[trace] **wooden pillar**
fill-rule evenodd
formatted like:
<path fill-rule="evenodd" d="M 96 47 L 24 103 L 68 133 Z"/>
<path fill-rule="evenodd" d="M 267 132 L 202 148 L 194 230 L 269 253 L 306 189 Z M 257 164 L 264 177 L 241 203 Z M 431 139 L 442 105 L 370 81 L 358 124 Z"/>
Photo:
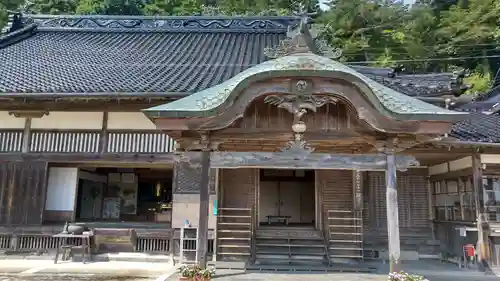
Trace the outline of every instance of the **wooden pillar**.
<path fill-rule="evenodd" d="M 202 151 L 201 169 L 200 190 L 199 220 L 198 232 L 197 245 L 197 261 L 200 267 L 204 269 L 207 265 L 208 236 L 209 203 L 210 184 L 210 150 L 206 149 Z"/>
<path fill-rule="evenodd" d="M 388 152 L 386 156 L 387 161 L 386 174 L 386 200 L 387 216 L 388 238 L 390 272 L 398 272 L 401 270 L 400 257 L 400 245 L 399 226 L 398 203 L 397 188 L 396 173 L 395 156 L 393 152 Z"/>
<path fill-rule="evenodd" d="M 26 117 L 25 120 L 25 124 L 23 134 L 22 144 L 21 151 L 23 153 L 28 153 L 30 149 L 31 129 L 32 118 L 30 117 Z"/>
<path fill-rule="evenodd" d="M 103 112 L 102 125 L 100 136 L 99 145 L 99 153 L 104 153 L 108 151 L 108 125 L 109 113 L 107 112 Z"/>
<path fill-rule="evenodd" d="M 483 183 L 482 167 L 481 161 L 480 154 L 475 152 L 472 157 L 473 181 L 474 198 L 477 222 L 478 236 L 478 240 L 477 245 L 478 249 L 476 249 L 478 256 L 478 269 L 481 271 L 485 271 L 489 270 L 488 262 L 489 260 L 489 249 L 488 224 L 486 220 L 483 196 L 484 192 Z"/>

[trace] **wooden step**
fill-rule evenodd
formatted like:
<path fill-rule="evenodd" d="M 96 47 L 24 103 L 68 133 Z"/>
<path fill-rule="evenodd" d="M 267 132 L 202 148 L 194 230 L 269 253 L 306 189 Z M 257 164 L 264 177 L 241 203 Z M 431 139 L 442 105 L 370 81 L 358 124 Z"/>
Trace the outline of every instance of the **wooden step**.
<path fill-rule="evenodd" d="M 310 244 L 292 244 L 284 243 L 286 244 L 277 243 L 275 244 L 257 243 L 257 246 L 264 247 L 307 247 L 316 248 L 320 248 L 324 247 L 324 245 Z"/>
<path fill-rule="evenodd" d="M 216 239 L 221 240 L 251 240 L 251 238 L 245 237 L 240 237 L 242 238 L 236 237 L 219 237 Z"/>
<path fill-rule="evenodd" d="M 235 215 L 222 215 L 224 214 L 220 215 L 219 214 L 216 216 L 224 218 L 251 218 L 251 216 Z"/>
<path fill-rule="evenodd" d="M 362 251 L 363 249 L 364 248 L 354 247 L 356 248 L 350 247 L 329 247 L 330 250 L 347 250 L 358 251 Z"/>
<path fill-rule="evenodd" d="M 231 253 L 221 252 L 216 253 L 219 255 L 233 255 L 244 256 L 248 256 L 251 254 L 249 253 L 241 253 L 235 252 Z"/>
<path fill-rule="evenodd" d="M 240 233 L 249 233 L 252 231 L 248 230 L 218 230 L 218 232 L 224 232 L 229 233 L 227 232 Z"/>
<path fill-rule="evenodd" d="M 324 256 L 325 254 L 325 252 L 323 251 L 319 252 L 308 252 L 280 251 L 260 250 L 260 249 L 256 251 L 257 256 L 258 255 L 283 255 L 287 256 L 291 255 L 296 256 Z"/>
<path fill-rule="evenodd" d="M 335 228 L 333 227 L 338 228 L 359 228 L 363 226 L 357 225 L 329 225 L 330 228 Z"/>
<path fill-rule="evenodd" d="M 329 240 L 329 242 L 336 243 L 363 243 L 363 241 L 359 240 Z"/>
<path fill-rule="evenodd" d="M 292 256 L 284 255 L 278 255 L 280 254 L 275 255 L 257 254 L 256 257 L 257 260 L 262 260 L 282 262 L 291 261 L 323 261 L 325 257 L 325 255 L 308 256 L 302 255 L 290 255 Z"/>
<path fill-rule="evenodd" d="M 357 235 L 359 236 L 363 234 L 361 233 L 350 233 L 344 232 L 346 233 L 342 232 L 330 232 L 330 235 Z"/>
<path fill-rule="evenodd" d="M 340 255 L 330 254 L 329 257 L 332 258 L 363 258 L 363 256 L 361 255 Z"/>
<path fill-rule="evenodd" d="M 242 226 L 242 225 L 246 226 L 250 226 L 251 224 L 250 222 L 246 223 L 236 222 L 220 222 L 217 224 L 222 225 L 229 225 Z"/>
<path fill-rule="evenodd" d="M 360 218 L 354 218 L 356 217 L 351 218 L 347 218 L 333 217 L 328 217 L 328 219 L 335 220 L 363 220 Z"/>
<path fill-rule="evenodd" d="M 226 245 L 222 244 L 218 244 L 218 247 L 223 248 L 250 248 L 250 245 L 236 245 L 232 244 Z"/>

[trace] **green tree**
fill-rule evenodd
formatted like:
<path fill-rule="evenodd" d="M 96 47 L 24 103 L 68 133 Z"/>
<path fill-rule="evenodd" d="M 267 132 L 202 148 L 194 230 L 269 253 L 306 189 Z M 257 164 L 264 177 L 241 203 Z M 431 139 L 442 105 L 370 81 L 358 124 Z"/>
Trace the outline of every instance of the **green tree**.
<path fill-rule="evenodd" d="M 385 61 L 399 58 L 398 53 L 393 51 L 393 48 L 400 45 L 403 38 L 402 34 L 398 30 L 406 14 L 405 8 L 401 4 L 387 3 L 381 0 L 377 1 L 363 0 L 334 0 L 330 2 L 331 8 L 318 19 L 318 22 L 326 26 L 322 35 L 332 46 L 342 48 L 344 53 L 343 60 L 368 61 L 376 60 Z"/>
<path fill-rule="evenodd" d="M 143 2 L 140 0 L 80 0 L 80 1 L 76 9 L 76 14 L 94 14 L 117 15 L 142 15 L 144 6 Z"/>
<path fill-rule="evenodd" d="M 475 57 L 488 55 L 490 51 L 495 51 L 497 43 L 500 38 L 500 2 L 496 0 L 470 0 L 466 2 L 461 1 L 446 11 L 441 14 L 441 20 L 438 32 L 440 40 L 440 44 L 442 52 L 449 56 L 458 57 Z M 489 73 L 489 62 L 485 59 L 472 59 L 464 59 L 459 65 L 466 68 L 474 69 L 479 65 L 483 66 L 479 70 L 483 74 Z"/>
<path fill-rule="evenodd" d="M 8 19 L 8 11 L 14 11 L 19 10 L 20 7 L 24 4 L 24 0 L 0 0 L 0 32 L 4 28 L 7 23 Z"/>
<path fill-rule="evenodd" d="M 40 14 L 75 14 L 78 3 L 78 0 L 32 0 L 28 6 L 29 10 L 35 13 Z"/>

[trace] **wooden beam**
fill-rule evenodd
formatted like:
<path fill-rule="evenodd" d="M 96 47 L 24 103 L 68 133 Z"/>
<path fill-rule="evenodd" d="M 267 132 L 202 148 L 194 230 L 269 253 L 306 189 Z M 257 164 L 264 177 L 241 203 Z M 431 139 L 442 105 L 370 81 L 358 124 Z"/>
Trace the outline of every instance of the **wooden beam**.
<path fill-rule="evenodd" d="M 208 227 L 209 211 L 210 175 L 210 151 L 207 149 L 202 152 L 201 170 L 200 189 L 199 221 L 198 228 L 197 251 L 197 261 L 201 268 L 205 269 L 207 265 L 208 237 Z"/>
<path fill-rule="evenodd" d="M 474 198 L 476 209 L 477 224 L 478 234 L 478 241 L 477 243 L 478 249 L 476 249 L 478 257 L 478 269 L 481 271 L 491 271 L 488 264 L 490 247 L 489 246 L 489 233 L 488 229 L 489 227 L 486 218 L 483 195 L 484 193 L 483 182 L 483 178 L 481 161 L 481 157 L 479 153 L 475 152 L 472 157 L 473 181 Z"/>
<path fill-rule="evenodd" d="M 130 163 L 137 163 L 150 164 L 154 163 L 163 164 L 174 164 L 176 156 L 172 153 L 158 154 L 137 154 L 115 153 L 107 153 L 103 154 L 91 153 L 0 153 L 0 162 L 4 162 L 8 161 L 11 162 L 34 161 L 43 161 L 61 163 Z"/>
<path fill-rule="evenodd" d="M 466 168 L 464 169 L 458 170 L 444 173 L 440 174 L 431 175 L 430 177 L 430 181 L 433 182 L 460 178 L 469 176 L 473 174 L 473 169 L 471 168 Z"/>
<path fill-rule="evenodd" d="M 397 189 L 396 172 L 395 155 L 390 152 L 387 154 L 386 183 L 386 197 L 387 219 L 389 255 L 390 272 L 399 272 L 401 269 L 400 243 L 399 226 L 398 203 Z"/>
<path fill-rule="evenodd" d="M 285 152 L 213 152 L 211 158 L 211 168 L 261 167 L 292 169 L 300 168 L 303 169 L 325 169 L 362 170 L 378 170 L 382 171 L 386 170 L 386 156 L 382 154 L 338 154 L 318 153 L 302 154 L 298 155 L 293 153 Z M 393 156 L 395 169 L 405 170 L 410 167 L 419 165 L 414 157 L 406 155 Z M 191 157 L 189 152 L 185 152 L 181 157 L 189 159 Z M 197 157 L 197 155 L 192 156 Z"/>

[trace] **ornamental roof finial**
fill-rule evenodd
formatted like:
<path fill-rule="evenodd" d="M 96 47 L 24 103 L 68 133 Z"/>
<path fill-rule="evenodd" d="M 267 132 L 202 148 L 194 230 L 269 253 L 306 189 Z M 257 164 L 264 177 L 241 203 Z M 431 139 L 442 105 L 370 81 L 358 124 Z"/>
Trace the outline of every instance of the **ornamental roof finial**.
<path fill-rule="evenodd" d="M 312 28 L 311 30 L 312 21 L 312 17 L 316 15 L 316 12 L 308 12 L 303 3 L 300 3 L 297 10 L 294 15 L 301 18 L 299 25 L 294 28 L 289 26 L 286 39 L 281 40 L 279 44 L 273 47 L 264 49 L 264 54 L 270 58 L 276 58 L 299 53 L 312 53 L 325 56 L 334 59 L 338 58 L 342 55 L 342 51 L 339 49 L 333 49 L 323 40 L 317 38 L 319 31 Z"/>

